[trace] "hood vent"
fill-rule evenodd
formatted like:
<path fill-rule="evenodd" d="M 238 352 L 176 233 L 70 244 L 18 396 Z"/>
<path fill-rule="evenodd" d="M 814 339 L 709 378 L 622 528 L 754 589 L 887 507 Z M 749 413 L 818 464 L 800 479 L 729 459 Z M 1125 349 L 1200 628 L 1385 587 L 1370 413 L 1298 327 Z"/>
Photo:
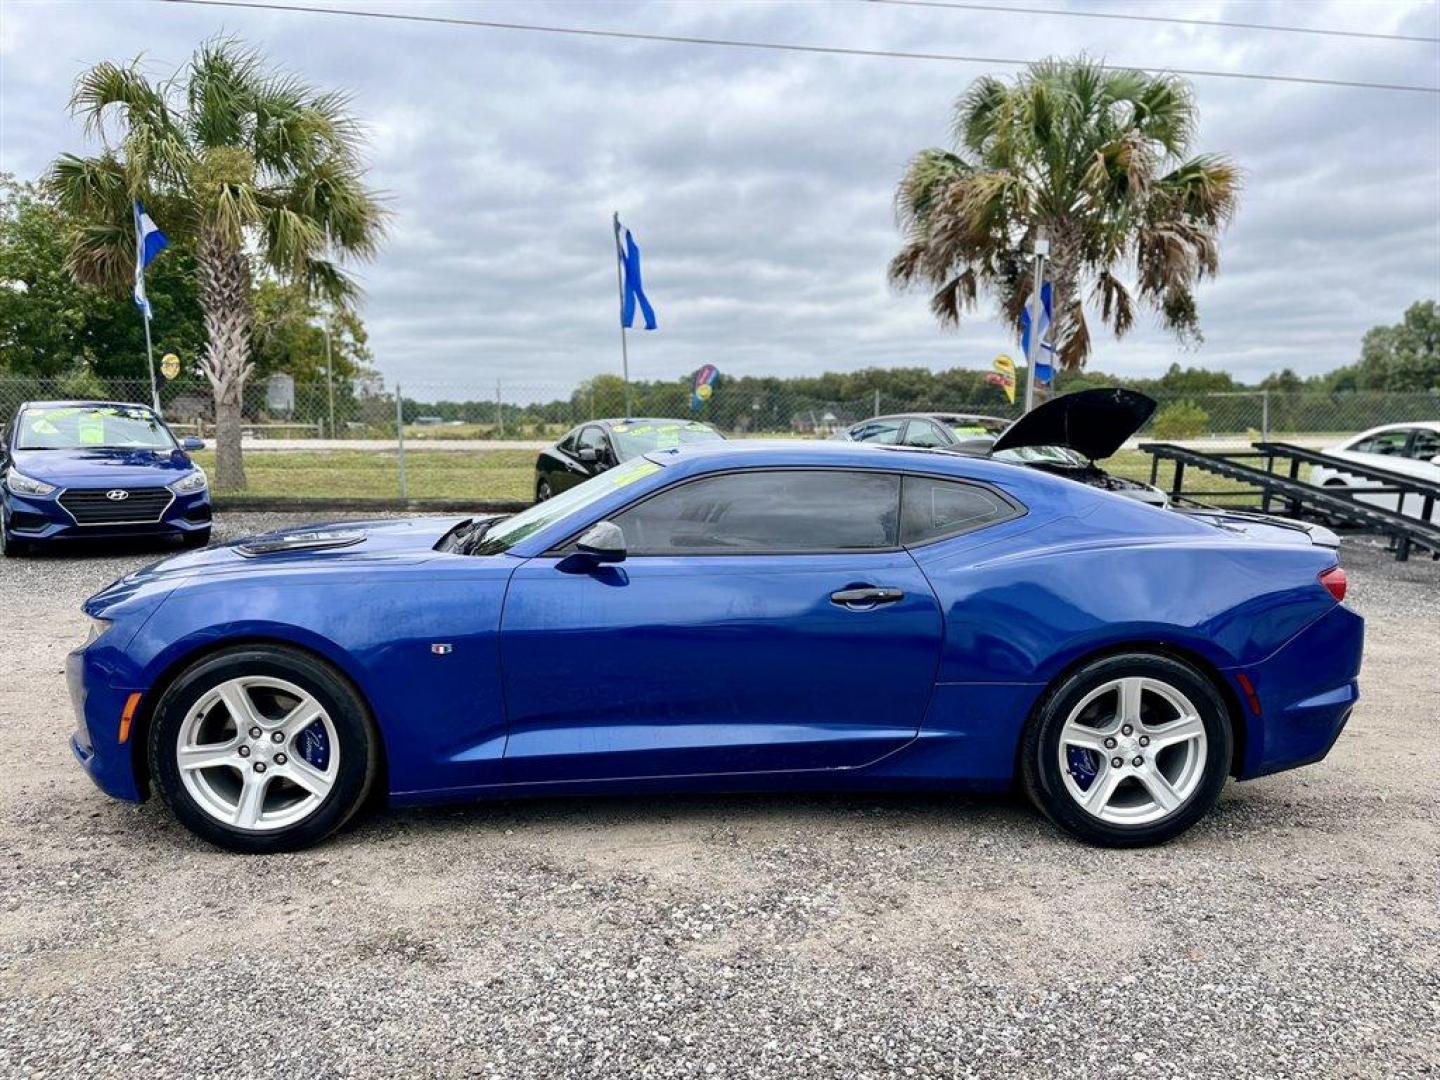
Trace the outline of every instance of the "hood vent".
<path fill-rule="evenodd" d="M 312 530 L 303 532 L 270 534 L 255 538 L 237 546 L 238 554 L 248 558 L 283 553 L 343 548 L 361 543 L 366 537 L 364 530 Z"/>

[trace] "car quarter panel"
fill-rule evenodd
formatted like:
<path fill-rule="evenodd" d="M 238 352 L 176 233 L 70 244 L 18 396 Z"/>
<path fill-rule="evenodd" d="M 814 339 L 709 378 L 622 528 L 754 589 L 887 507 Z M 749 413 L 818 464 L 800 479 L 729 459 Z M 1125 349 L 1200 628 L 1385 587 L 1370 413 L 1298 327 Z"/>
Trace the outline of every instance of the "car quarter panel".
<path fill-rule="evenodd" d="M 148 692 L 189 658 L 225 644 L 250 640 L 287 643 L 321 654 L 354 681 L 372 709 L 384 743 L 389 786 L 393 792 L 432 787 L 462 787 L 494 780 L 504 748 L 505 721 L 499 686 L 497 633 L 506 584 L 517 561 L 507 556 L 469 558 L 442 555 L 411 565 L 370 567 L 358 562 L 331 567 L 277 568 L 211 579 L 182 579 L 124 649 L 125 669 L 106 672 L 105 685 Z"/>

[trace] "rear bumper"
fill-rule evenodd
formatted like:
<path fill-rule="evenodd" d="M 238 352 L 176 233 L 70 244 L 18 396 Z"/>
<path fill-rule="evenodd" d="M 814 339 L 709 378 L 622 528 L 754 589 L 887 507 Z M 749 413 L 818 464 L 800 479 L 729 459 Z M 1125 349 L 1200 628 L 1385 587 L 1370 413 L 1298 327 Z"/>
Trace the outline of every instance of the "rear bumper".
<path fill-rule="evenodd" d="M 1248 718 L 1243 760 L 1236 774 L 1239 779 L 1248 779 L 1317 762 L 1326 756 L 1344 728 L 1359 697 L 1358 681 L 1363 647 L 1363 618 L 1338 604 L 1259 665 L 1244 670 L 1259 703 L 1259 718 L 1237 677 L 1239 670 L 1227 674 Z"/>
<path fill-rule="evenodd" d="M 212 508 L 208 489 L 194 494 L 176 495 L 156 521 L 128 524 L 80 525 L 54 496 L 34 498 L 20 496 L 0 488 L 0 513 L 5 527 L 14 539 L 34 543 L 77 541 L 153 536 L 173 536 L 202 531 L 211 528 Z"/>

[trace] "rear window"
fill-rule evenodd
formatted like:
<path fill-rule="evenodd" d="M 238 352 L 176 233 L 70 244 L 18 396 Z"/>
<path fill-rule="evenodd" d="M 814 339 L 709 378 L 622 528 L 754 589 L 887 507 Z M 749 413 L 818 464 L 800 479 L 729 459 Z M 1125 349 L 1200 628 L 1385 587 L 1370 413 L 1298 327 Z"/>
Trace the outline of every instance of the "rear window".
<path fill-rule="evenodd" d="M 992 489 L 976 484 L 912 476 L 906 476 L 903 483 L 901 511 L 901 542 L 907 546 L 924 544 L 996 524 L 1020 516 L 1023 511 L 1019 506 Z"/>

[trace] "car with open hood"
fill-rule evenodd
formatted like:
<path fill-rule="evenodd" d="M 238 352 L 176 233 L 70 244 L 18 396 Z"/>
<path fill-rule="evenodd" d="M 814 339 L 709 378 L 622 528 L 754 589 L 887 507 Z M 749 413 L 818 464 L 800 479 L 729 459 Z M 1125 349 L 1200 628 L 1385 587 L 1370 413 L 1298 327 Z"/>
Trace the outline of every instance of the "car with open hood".
<path fill-rule="evenodd" d="M 0 550 L 12 557 L 53 543 L 149 536 L 176 537 L 189 546 L 203 546 L 210 538 L 212 511 L 206 474 L 188 455 L 205 445 L 197 438 L 178 440 L 154 410 L 139 404 L 101 401 L 36 401 L 22 404 L 0 435 Z"/>
<path fill-rule="evenodd" d="M 1106 472 L 1096 463 L 1113 455 L 1153 414 L 1157 402 L 1140 392 L 1116 388 L 1099 388 L 1064 395 L 1046 401 L 1015 422 L 992 416 L 941 412 L 895 414 L 867 419 L 848 428 L 837 437 L 856 442 L 931 448 L 1025 465 L 1161 507 L 1169 505 L 1168 495 L 1154 486 Z"/>
<path fill-rule="evenodd" d="M 508 518 L 419 518 L 298 528 L 175 556 L 126 576 L 84 603 L 90 634 L 66 664 L 77 717 L 73 754 L 105 793 L 132 801 L 156 791 L 185 825 L 212 843 L 248 853 L 301 848 L 336 831 L 375 794 L 398 804 L 562 794 L 890 789 L 1005 791 L 1018 784 L 1048 817 L 1087 842 L 1127 846 L 1172 839 L 1208 812 L 1229 776 L 1246 779 L 1324 758 L 1356 703 L 1363 620 L 1347 608 L 1333 535 L 1219 511 L 1204 516 L 1164 513 L 1037 470 L 954 453 L 808 440 L 740 440 L 651 451 Z"/>
<path fill-rule="evenodd" d="M 678 446 L 723 440 L 724 436 L 711 425 L 699 421 L 668 418 L 616 418 L 594 420 L 577 426 L 552 446 L 541 451 L 537 457 L 534 488 L 536 502 L 543 501 L 611 468 L 648 452 Z"/>

